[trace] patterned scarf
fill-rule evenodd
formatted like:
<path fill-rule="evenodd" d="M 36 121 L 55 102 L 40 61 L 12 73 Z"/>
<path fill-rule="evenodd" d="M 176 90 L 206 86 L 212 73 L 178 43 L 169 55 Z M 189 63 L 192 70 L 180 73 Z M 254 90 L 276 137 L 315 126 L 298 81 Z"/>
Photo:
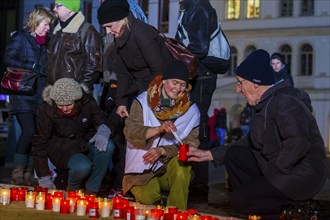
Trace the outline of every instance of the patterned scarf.
<path fill-rule="evenodd" d="M 149 106 L 152 110 L 157 119 L 164 121 L 165 120 L 173 120 L 179 117 L 185 113 L 186 113 L 189 108 L 191 104 L 189 94 L 188 94 L 191 89 L 191 85 L 189 83 L 186 92 L 184 92 L 180 93 L 178 97 L 175 99 L 175 103 L 169 107 L 165 107 L 161 101 L 161 98 L 160 98 L 163 86 L 162 83 L 162 77 L 160 76 L 156 76 L 153 80 L 150 84 L 150 85 L 147 91 L 148 98 L 148 102 Z"/>

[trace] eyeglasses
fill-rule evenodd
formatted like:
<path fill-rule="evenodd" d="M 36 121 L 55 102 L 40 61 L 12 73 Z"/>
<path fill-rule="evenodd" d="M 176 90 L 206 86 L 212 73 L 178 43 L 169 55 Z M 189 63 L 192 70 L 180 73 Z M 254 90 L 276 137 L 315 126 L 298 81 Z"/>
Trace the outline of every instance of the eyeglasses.
<path fill-rule="evenodd" d="M 238 83 L 237 81 L 237 86 L 242 86 L 243 81 L 245 81 L 245 79 L 241 80 L 241 81 L 238 79 L 237 78 Z"/>
<path fill-rule="evenodd" d="M 57 8 L 59 8 L 63 6 L 63 4 L 55 3 L 54 7 Z"/>

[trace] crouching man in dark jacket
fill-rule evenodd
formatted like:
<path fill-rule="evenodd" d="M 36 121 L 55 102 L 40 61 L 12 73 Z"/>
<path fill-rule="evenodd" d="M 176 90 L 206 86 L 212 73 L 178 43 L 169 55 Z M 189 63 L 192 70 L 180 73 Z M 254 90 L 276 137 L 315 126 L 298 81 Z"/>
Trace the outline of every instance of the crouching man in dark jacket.
<path fill-rule="evenodd" d="M 301 213 L 309 214 L 313 207 L 308 207 L 306 200 L 312 199 L 322 188 L 326 179 L 326 163 L 325 146 L 315 119 L 312 113 L 311 102 L 308 95 L 303 91 L 291 87 L 289 81 L 280 81 L 275 84 L 272 70 L 270 66 L 270 56 L 265 50 L 257 50 L 247 57 L 238 67 L 236 72 L 237 78 L 236 91 L 244 96 L 247 102 L 253 108 L 250 131 L 247 137 L 224 147 L 214 148 L 208 151 L 204 151 L 193 148 L 189 149 L 190 161 L 203 161 L 212 160 L 219 165 L 225 164 L 233 188 L 231 199 L 232 206 L 241 213 L 263 215 L 262 219 L 279 219 L 282 207 L 288 205 L 305 208 Z M 308 219 L 303 217 L 300 219 Z"/>
<path fill-rule="evenodd" d="M 55 187 L 49 176 L 48 158 L 58 168 L 68 170 L 68 185 L 67 190 L 75 190 L 83 186 L 80 185 L 85 181 L 85 190 L 87 194 L 98 193 L 102 180 L 105 175 L 111 161 L 114 149 L 114 145 L 110 137 L 111 132 L 110 128 L 112 125 L 105 113 L 99 107 L 95 100 L 90 96 L 83 92 L 88 89 L 72 79 L 66 78 L 61 78 L 52 85 L 47 86 L 43 92 L 43 98 L 45 102 L 40 106 L 37 118 L 37 124 L 36 133 L 33 139 L 33 156 L 36 172 L 39 179 L 39 185 L 49 188 L 55 188 Z"/>

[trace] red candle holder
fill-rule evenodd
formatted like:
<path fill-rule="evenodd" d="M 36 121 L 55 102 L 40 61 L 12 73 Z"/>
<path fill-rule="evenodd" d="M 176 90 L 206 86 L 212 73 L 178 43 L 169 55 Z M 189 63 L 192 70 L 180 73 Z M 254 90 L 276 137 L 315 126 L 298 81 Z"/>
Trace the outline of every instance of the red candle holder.
<path fill-rule="evenodd" d="M 201 220 L 213 220 L 215 219 L 211 216 L 206 216 L 202 215 L 201 218 Z"/>
<path fill-rule="evenodd" d="M 135 220 L 135 207 L 133 206 L 126 206 L 124 209 L 124 219 L 127 220 Z"/>
<path fill-rule="evenodd" d="M 18 188 L 14 187 L 13 186 L 10 190 L 10 200 L 13 201 L 18 201 Z"/>
<path fill-rule="evenodd" d="M 187 214 L 189 213 L 183 212 L 178 212 L 176 218 L 176 220 L 187 220 L 189 215 Z"/>
<path fill-rule="evenodd" d="M 123 200 L 119 197 L 115 197 L 113 200 L 113 211 L 114 219 L 120 219 L 124 218 L 124 207 L 122 201 Z"/>
<path fill-rule="evenodd" d="M 171 206 L 167 208 L 168 213 L 173 214 L 177 214 L 178 210 L 178 208 L 173 206 Z"/>
<path fill-rule="evenodd" d="M 25 201 L 25 197 L 26 191 L 25 189 L 18 189 L 17 196 L 16 202 L 17 201 Z"/>
<path fill-rule="evenodd" d="M 158 220 L 162 220 L 160 219 L 162 218 L 164 214 L 164 210 L 162 209 L 150 209 L 150 211 L 148 217 L 149 218 Z"/>
<path fill-rule="evenodd" d="M 70 200 L 64 200 L 62 199 L 60 203 L 60 213 L 63 214 L 69 214 L 70 212 Z"/>
<path fill-rule="evenodd" d="M 64 197 L 64 192 L 60 191 L 55 191 L 53 195 L 56 197 L 58 197 L 62 199 L 63 201 Z"/>
<path fill-rule="evenodd" d="M 179 161 L 183 162 L 187 162 L 188 160 L 188 156 L 187 154 L 189 150 L 189 144 L 180 144 L 179 149 Z"/>
<path fill-rule="evenodd" d="M 198 210 L 196 209 L 187 209 L 188 216 L 190 216 L 190 215 L 198 213 Z"/>
<path fill-rule="evenodd" d="M 47 193 L 45 197 L 45 210 L 52 210 L 52 195 L 49 193 Z"/>
<path fill-rule="evenodd" d="M 174 218 L 175 214 L 173 213 L 164 213 L 163 220 L 174 220 Z"/>
<path fill-rule="evenodd" d="M 99 206 L 98 202 L 90 202 L 89 205 L 89 218 L 98 218 L 99 216 L 99 211 L 98 213 L 99 207 Z"/>

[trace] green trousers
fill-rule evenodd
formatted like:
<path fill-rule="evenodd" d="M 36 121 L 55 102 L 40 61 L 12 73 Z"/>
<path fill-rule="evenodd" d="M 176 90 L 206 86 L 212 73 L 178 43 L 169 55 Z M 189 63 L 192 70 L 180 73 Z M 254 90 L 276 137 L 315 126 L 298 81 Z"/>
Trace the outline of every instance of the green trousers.
<path fill-rule="evenodd" d="M 136 202 L 148 205 L 152 205 L 161 199 L 161 191 L 168 191 L 169 195 L 167 199 L 167 206 L 174 206 L 182 210 L 186 210 L 187 206 L 189 187 L 191 176 L 191 166 L 179 163 L 177 157 L 173 157 L 167 165 L 166 171 L 163 175 L 154 177 L 145 185 L 132 187 L 131 190 L 135 198 Z"/>

